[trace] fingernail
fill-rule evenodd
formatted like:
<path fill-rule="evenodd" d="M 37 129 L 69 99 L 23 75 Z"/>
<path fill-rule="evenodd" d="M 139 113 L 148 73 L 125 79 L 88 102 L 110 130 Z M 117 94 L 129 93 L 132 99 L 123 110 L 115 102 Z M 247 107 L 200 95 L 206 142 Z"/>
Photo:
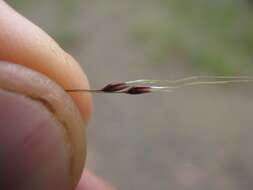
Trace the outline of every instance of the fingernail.
<path fill-rule="evenodd" d="M 47 108 L 40 103 L 33 100 L 23 95 L 0 90 L 0 119 L 1 123 L 0 144 L 0 164 L 1 168 L 0 173 L 0 189 L 18 189 L 22 190 L 35 189 L 65 189 L 69 185 L 68 183 L 70 176 L 69 170 L 70 166 L 69 151 L 64 141 L 65 137 L 65 133 L 61 125 L 47 109 Z"/>

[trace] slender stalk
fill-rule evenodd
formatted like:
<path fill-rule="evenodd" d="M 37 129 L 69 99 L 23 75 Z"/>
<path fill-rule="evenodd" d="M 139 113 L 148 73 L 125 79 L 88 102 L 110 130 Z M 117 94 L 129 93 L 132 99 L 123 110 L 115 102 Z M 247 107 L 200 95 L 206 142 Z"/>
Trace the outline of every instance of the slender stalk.
<path fill-rule="evenodd" d="M 188 77 L 180 79 L 174 80 L 148 80 L 144 79 L 132 81 L 123 82 L 115 83 L 111 83 L 107 85 L 101 89 L 67 89 L 66 92 L 79 93 L 87 92 L 94 93 L 115 93 L 136 95 L 148 93 L 153 92 L 171 92 L 177 89 L 188 87 L 198 86 L 203 85 L 215 85 L 219 84 L 240 83 L 246 83 L 253 82 L 253 77 L 247 76 L 191 76 L 193 77 Z"/>

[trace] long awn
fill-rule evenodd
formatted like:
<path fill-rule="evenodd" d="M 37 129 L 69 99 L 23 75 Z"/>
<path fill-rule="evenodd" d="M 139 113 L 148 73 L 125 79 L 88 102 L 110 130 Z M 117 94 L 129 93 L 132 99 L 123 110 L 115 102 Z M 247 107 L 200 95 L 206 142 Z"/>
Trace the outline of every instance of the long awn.
<path fill-rule="evenodd" d="M 240 83 L 246 83 L 253 82 L 253 77 L 249 76 L 192 76 L 188 77 L 174 80 L 153 80 L 143 79 L 131 81 L 112 83 L 108 84 L 104 87 L 100 89 L 66 89 L 67 92 L 80 92 L 103 93 L 121 93 L 126 94 L 137 95 L 154 92 L 171 92 L 177 89 L 181 88 L 197 86 L 204 85 L 215 85 L 219 84 Z"/>

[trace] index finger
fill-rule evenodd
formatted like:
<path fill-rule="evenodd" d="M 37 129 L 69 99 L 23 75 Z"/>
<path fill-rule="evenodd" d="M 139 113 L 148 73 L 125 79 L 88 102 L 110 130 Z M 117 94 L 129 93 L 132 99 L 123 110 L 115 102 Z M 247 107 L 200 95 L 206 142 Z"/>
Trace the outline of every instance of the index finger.
<path fill-rule="evenodd" d="M 48 35 L 38 27 L 22 16 L 5 3 L 3 0 L 0 0 L 0 60 L 23 65 L 46 75 L 65 89 L 82 88 L 89 88 L 88 80 L 77 62 L 72 57 L 62 50 L 60 46 Z M 90 116 L 91 110 L 91 96 L 87 93 L 72 93 L 71 95 L 83 116 L 84 120 L 87 121 Z"/>

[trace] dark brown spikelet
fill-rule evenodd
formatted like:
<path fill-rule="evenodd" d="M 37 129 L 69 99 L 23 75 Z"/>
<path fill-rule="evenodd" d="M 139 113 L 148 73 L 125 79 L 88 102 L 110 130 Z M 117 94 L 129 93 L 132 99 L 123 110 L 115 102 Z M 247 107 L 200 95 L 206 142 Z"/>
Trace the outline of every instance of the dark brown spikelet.
<path fill-rule="evenodd" d="M 125 89 L 129 87 L 124 83 L 112 83 L 107 85 L 102 89 L 101 90 L 101 91 L 110 93 L 111 92 L 117 92 Z"/>
<path fill-rule="evenodd" d="M 135 86 L 130 88 L 124 93 L 134 95 L 138 95 L 142 94 L 149 93 L 151 92 L 151 88 L 148 86 Z"/>

